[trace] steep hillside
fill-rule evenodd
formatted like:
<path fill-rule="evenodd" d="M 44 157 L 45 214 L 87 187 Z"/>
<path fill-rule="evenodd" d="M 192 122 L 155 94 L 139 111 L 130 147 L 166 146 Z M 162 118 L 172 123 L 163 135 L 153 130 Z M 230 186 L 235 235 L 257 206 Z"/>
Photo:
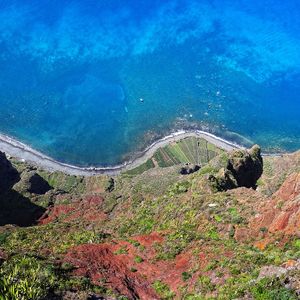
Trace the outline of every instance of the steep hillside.
<path fill-rule="evenodd" d="M 161 167 L 155 163 L 151 167 L 113 177 L 104 176 L 82 177 L 47 172 L 6 157 L 0 154 L 0 299 L 266 299 L 299 299 L 300 292 L 300 152 L 279 157 L 261 157 L 259 146 L 246 151 L 238 150 L 228 153 L 214 149 L 214 154 L 206 159 L 207 164 L 201 163 L 201 169 L 183 173 L 184 161 Z M 191 155 L 191 147 L 197 146 L 193 140 L 190 145 L 185 142 L 174 146 L 192 159 L 199 156 Z M 174 151 L 169 148 L 158 151 L 163 156 Z"/>

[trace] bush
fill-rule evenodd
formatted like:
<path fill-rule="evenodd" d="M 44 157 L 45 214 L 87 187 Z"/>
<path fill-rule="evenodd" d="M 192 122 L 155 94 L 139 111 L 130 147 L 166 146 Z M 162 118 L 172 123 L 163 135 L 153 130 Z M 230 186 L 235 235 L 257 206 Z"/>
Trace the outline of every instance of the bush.
<path fill-rule="evenodd" d="M 191 186 L 191 183 L 189 181 L 185 181 L 183 182 L 179 182 L 175 184 L 170 188 L 168 192 L 170 197 L 184 193 L 186 193 Z"/>
<path fill-rule="evenodd" d="M 138 263 L 142 263 L 144 260 L 142 257 L 138 256 L 137 255 L 134 259 L 135 262 Z"/>
<path fill-rule="evenodd" d="M 4 244 L 7 239 L 9 235 L 9 233 L 5 232 L 4 233 L 0 233 L 0 245 Z"/>
<path fill-rule="evenodd" d="M 166 300 L 173 299 L 175 297 L 175 293 L 171 291 L 170 290 L 168 286 L 164 283 L 158 280 L 153 283 L 153 287 L 158 294 L 161 298 L 162 299 Z"/>
<path fill-rule="evenodd" d="M 182 275 L 182 280 L 185 281 L 189 280 L 192 276 L 192 274 L 188 272 L 183 272 Z"/>

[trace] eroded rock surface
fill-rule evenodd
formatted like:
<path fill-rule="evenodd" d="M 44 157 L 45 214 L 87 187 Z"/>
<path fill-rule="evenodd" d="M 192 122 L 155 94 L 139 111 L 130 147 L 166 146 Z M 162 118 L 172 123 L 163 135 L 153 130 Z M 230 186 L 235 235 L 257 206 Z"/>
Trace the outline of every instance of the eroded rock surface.
<path fill-rule="evenodd" d="M 24 172 L 24 174 L 22 174 L 21 179 L 14 187 L 14 189 L 20 192 L 27 192 L 41 195 L 47 193 L 50 189 L 51 191 L 51 187 L 46 180 L 45 180 L 38 174 L 34 171 L 29 171 L 31 172 Z"/>
<path fill-rule="evenodd" d="M 159 299 L 158 297 L 152 288 L 150 283 L 139 275 L 136 274 L 131 270 L 111 251 L 111 247 L 105 244 L 99 245 L 94 245 L 82 245 L 71 249 L 65 258 L 65 261 L 75 266 L 76 270 L 74 271 L 77 276 L 88 276 L 93 282 L 98 283 L 105 279 L 105 281 L 114 291 L 131 299 L 146 299 L 150 300 Z"/>
<path fill-rule="evenodd" d="M 214 188 L 219 191 L 231 189 L 239 187 L 256 188 L 257 179 L 258 180 L 262 174 L 263 170 L 263 162 L 260 147 L 256 145 L 249 150 L 235 150 L 230 153 L 229 158 L 225 167 L 221 168 L 217 175 L 211 175 L 209 178 Z"/>

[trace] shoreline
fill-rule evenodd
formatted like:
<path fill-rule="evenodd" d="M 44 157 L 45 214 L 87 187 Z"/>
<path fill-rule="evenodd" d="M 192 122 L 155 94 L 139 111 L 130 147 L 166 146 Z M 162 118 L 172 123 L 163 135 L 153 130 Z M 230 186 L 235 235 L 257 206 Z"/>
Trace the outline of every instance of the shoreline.
<path fill-rule="evenodd" d="M 134 168 L 142 164 L 152 157 L 155 152 L 160 148 L 165 146 L 170 143 L 189 137 L 195 137 L 202 138 L 222 149 L 228 151 L 239 148 L 244 150 L 244 147 L 228 141 L 205 131 L 197 130 L 189 131 L 181 130 L 164 137 L 154 142 L 143 151 L 139 153 L 131 160 L 119 165 L 106 167 L 82 167 L 60 162 L 46 155 L 15 139 L 3 134 L 0 134 L 0 151 L 4 152 L 8 155 L 17 159 L 23 161 L 51 172 L 60 171 L 69 175 L 88 176 L 92 176 L 101 174 L 108 175 L 117 175 L 123 172 Z"/>

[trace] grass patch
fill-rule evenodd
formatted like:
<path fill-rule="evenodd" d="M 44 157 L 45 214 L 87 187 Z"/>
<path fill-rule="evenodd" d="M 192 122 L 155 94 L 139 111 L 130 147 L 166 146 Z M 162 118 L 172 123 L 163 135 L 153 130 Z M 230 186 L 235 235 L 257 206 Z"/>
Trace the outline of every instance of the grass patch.
<path fill-rule="evenodd" d="M 142 263 L 144 260 L 142 257 L 138 256 L 137 255 L 134 259 L 135 262 L 138 263 Z"/>
<path fill-rule="evenodd" d="M 166 300 L 174 299 L 175 295 L 175 293 L 170 290 L 167 284 L 164 283 L 158 280 L 154 282 L 152 286 L 153 286 L 154 289 L 161 298 L 161 299 Z"/>
<path fill-rule="evenodd" d="M 148 159 L 146 162 L 135 168 L 124 172 L 125 175 L 134 176 L 144 173 L 146 171 L 151 169 L 155 167 L 154 163 L 153 163 L 152 159 Z"/>

